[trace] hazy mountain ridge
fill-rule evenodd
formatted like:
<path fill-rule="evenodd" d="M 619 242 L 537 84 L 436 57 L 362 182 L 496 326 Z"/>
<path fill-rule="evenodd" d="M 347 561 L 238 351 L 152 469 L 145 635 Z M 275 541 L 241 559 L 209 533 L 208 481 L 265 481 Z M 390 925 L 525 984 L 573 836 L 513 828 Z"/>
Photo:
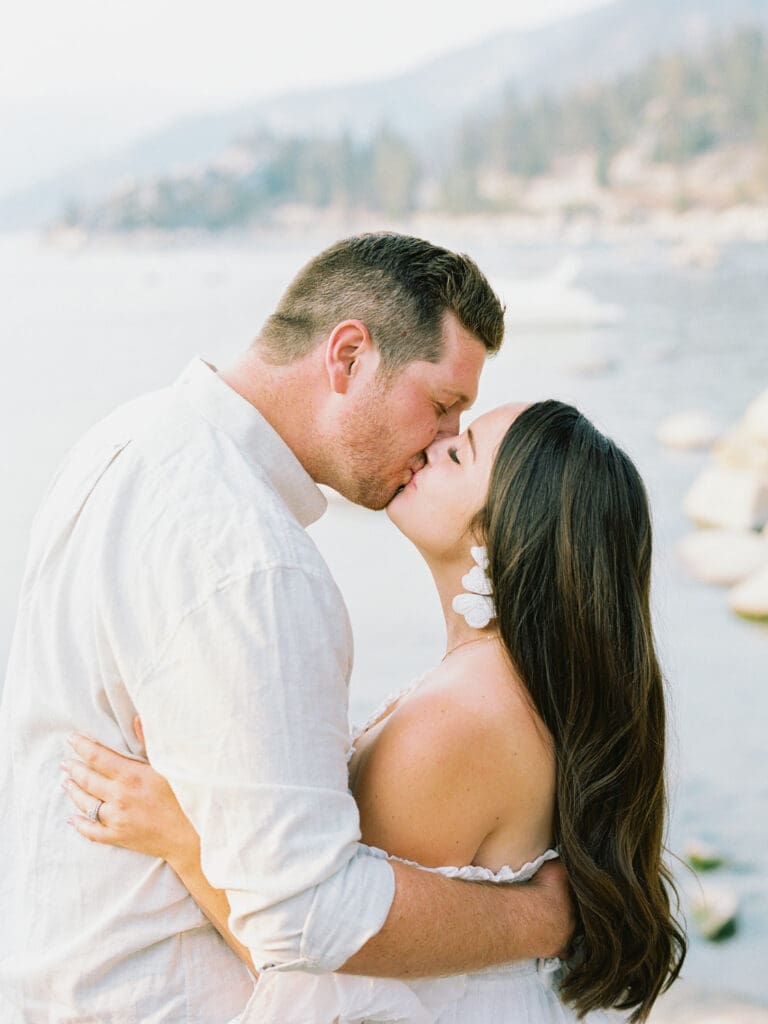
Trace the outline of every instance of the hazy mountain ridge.
<path fill-rule="evenodd" d="M 234 140 L 246 136 L 347 136 L 354 144 L 365 145 L 383 125 L 409 143 L 428 170 L 444 162 L 452 150 L 456 126 L 467 117 L 494 111 L 510 89 L 523 99 L 545 94 L 562 95 L 589 82 L 602 82 L 635 69 L 651 56 L 679 50 L 694 51 L 740 24 L 768 25 L 768 0 L 731 0 L 726 6 L 716 0 L 681 0 L 671 6 L 664 0 L 617 0 L 617 2 L 533 31 L 501 33 L 488 40 L 434 60 L 411 72 L 380 81 L 287 94 L 217 115 L 182 119 L 107 161 L 99 161 L 60 176 L 0 204 L 0 221 L 34 217 L 38 222 L 58 213 L 68 198 L 88 205 L 114 192 L 119 181 L 165 175 L 183 165 L 207 166 Z"/>
<path fill-rule="evenodd" d="M 382 127 L 368 140 L 344 136 L 283 138 L 260 130 L 200 168 L 127 184 L 104 202 L 68 210 L 66 226 L 101 231 L 200 229 L 216 230 L 316 216 L 318 211 L 357 215 L 384 214 L 397 218 L 417 211 L 463 214 L 502 213 L 589 219 L 594 222 L 643 222 L 663 210 L 675 215 L 687 209 L 724 210 L 747 204 L 768 204 L 768 41 L 768 33 L 750 27 L 725 40 L 714 40 L 700 52 L 654 57 L 637 70 L 605 84 L 585 86 L 564 95 L 525 100 L 509 90 L 494 108 L 467 120 L 450 134 L 456 139 L 444 161 L 427 165 L 405 137 Z"/>

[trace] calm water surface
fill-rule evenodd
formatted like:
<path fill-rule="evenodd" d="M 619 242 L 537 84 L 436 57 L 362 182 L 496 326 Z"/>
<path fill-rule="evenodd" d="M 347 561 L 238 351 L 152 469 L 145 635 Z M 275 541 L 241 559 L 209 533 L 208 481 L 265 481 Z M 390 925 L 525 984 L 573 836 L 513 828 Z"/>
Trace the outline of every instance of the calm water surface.
<path fill-rule="evenodd" d="M 691 406 L 708 409 L 726 424 L 737 418 L 748 401 L 768 386 L 768 248 L 731 246 L 714 272 L 675 268 L 665 248 L 648 243 L 631 247 L 595 246 L 572 250 L 581 265 L 578 282 L 601 301 L 621 304 L 627 315 L 619 326 L 597 330 L 511 330 L 505 350 L 486 368 L 476 412 L 504 401 L 554 396 L 574 402 L 631 452 L 646 479 L 654 508 L 657 543 L 655 598 L 658 631 L 671 697 L 674 734 L 671 844 L 678 849 L 693 835 L 712 842 L 726 854 L 730 865 L 715 880 L 736 888 L 743 904 L 736 938 L 717 946 L 694 940 L 685 976 L 701 985 L 768 1000 L 768 742 L 768 629 L 729 616 L 722 591 L 689 581 L 675 559 L 674 544 L 689 528 L 681 512 L 681 499 L 706 457 L 664 452 L 653 439 L 660 418 Z M 224 363 L 247 344 L 294 270 L 332 238 L 318 235 L 309 238 L 235 240 L 148 247 L 104 244 L 69 253 L 46 247 L 33 237 L 0 236 L 0 334 L 5 366 L 0 382 L 3 500 L 0 539 L 0 658 L 7 659 L 29 523 L 52 469 L 77 436 L 118 402 L 171 381 L 195 354 Z M 332 500 L 328 514 L 312 529 L 348 600 L 357 642 L 352 694 L 352 716 L 359 720 L 390 692 L 439 660 L 444 648 L 440 616 L 430 579 L 415 553 L 385 518 Z M 462 239 L 447 229 L 439 241 L 471 252 L 487 272 L 501 280 L 548 272 L 564 256 L 564 247 L 507 245 L 498 239 Z"/>

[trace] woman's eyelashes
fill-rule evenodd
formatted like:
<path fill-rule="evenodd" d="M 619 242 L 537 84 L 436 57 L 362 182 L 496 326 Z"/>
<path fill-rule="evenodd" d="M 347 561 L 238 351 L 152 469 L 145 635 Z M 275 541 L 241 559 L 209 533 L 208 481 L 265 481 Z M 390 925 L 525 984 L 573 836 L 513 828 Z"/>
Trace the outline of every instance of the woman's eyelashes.
<path fill-rule="evenodd" d="M 460 461 L 458 455 L 456 447 L 451 447 L 447 450 L 450 458 L 458 465 L 460 465 Z"/>

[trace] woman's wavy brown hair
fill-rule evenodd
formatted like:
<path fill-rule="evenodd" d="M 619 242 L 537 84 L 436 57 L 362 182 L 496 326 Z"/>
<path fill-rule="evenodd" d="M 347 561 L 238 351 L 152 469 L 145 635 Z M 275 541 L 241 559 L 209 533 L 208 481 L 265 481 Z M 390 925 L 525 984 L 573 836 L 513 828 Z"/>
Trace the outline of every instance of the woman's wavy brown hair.
<path fill-rule="evenodd" d="M 560 995 L 581 1014 L 600 1007 L 633 1010 L 630 1021 L 644 1021 L 658 995 L 676 979 L 687 950 L 685 934 L 671 911 L 670 896 L 678 903 L 672 878 L 663 860 L 666 817 L 664 684 L 654 646 L 649 599 L 652 549 L 650 515 L 645 488 L 631 459 L 572 406 L 549 400 L 529 407 L 510 425 L 497 454 L 485 507 L 477 521 L 488 546 L 491 578 L 500 631 L 508 653 L 554 741 L 557 763 L 555 838 L 575 896 L 579 920 L 574 961 L 563 982 Z"/>

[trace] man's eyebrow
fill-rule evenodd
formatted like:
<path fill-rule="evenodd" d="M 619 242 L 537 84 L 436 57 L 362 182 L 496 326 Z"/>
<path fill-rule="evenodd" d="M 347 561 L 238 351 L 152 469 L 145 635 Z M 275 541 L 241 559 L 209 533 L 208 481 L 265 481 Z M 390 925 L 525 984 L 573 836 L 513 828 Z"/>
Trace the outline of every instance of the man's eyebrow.
<path fill-rule="evenodd" d="M 476 461 L 476 452 L 474 438 L 471 428 L 467 428 L 467 434 L 472 452 L 473 456 L 473 461 Z"/>

